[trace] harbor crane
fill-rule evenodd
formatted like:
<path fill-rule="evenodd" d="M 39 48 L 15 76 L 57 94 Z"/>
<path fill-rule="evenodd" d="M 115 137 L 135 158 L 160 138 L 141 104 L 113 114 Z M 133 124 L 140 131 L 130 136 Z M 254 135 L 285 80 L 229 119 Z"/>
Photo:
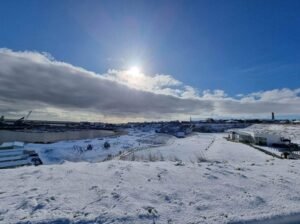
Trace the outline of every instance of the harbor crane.
<path fill-rule="evenodd" d="M 29 113 L 25 116 L 24 120 L 27 120 L 31 114 L 32 112 L 33 111 L 29 111 Z"/>
<path fill-rule="evenodd" d="M 24 121 L 28 120 L 29 116 L 31 115 L 32 111 L 29 111 L 27 115 L 24 117 L 19 118 L 21 119 L 16 120 L 14 124 L 16 125 L 20 125 L 24 123 Z"/>

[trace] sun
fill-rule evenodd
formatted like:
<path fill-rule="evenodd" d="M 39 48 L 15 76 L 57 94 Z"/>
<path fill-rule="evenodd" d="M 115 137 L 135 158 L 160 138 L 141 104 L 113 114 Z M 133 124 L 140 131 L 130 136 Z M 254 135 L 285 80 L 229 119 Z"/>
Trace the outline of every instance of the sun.
<path fill-rule="evenodd" d="M 140 86 L 144 81 L 145 77 L 143 73 L 140 69 L 140 68 L 136 66 L 132 66 L 127 70 L 125 72 L 123 78 L 129 85 L 133 87 Z"/>
<path fill-rule="evenodd" d="M 126 72 L 130 75 L 135 76 L 135 77 L 140 76 L 141 72 L 139 68 L 140 67 L 134 66 L 132 67 Z"/>

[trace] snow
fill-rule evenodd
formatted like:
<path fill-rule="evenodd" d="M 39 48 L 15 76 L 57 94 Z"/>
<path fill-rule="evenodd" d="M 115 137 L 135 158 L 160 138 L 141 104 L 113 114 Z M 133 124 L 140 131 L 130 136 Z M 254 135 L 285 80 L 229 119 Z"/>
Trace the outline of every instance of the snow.
<path fill-rule="evenodd" d="M 167 145 L 156 147 L 150 148 L 145 150 L 139 151 L 135 153 L 136 160 L 144 160 L 148 161 L 149 157 L 171 161 L 196 162 L 200 160 L 225 161 L 235 161 L 235 162 L 248 160 L 255 161 L 260 160 L 260 161 L 264 160 L 269 157 L 262 153 L 246 145 L 239 143 L 233 143 L 228 141 L 224 138 L 224 134 L 196 133 L 189 137 L 182 139 L 174 138 Z M 128 160 L 132 160 L 132 157 L 128 156 Z"/>
<path fill-rule="evenodd" d="M 78 161 L 98 162 L 102 161 L 108 158 L 108 157 L 117 155 L 129 149 L 137 149 L 146 148 L 152 146 L 163 144 L 171 137 L 163 134 L 158 134 L 153 131 L 147 132 L 143 132 L 139 130 L 129 129 L 128 134 L 119 136 L 107 137 L 100 138 L 94 139 L 78 140 L 70 141 L 62 141 L 50 144 L 29 144 L 25 145 L 25 149 L 34 150 L 38 153 L 44 164 L 57 164 L 62 163 L 65 161 L 80 162 Z M 108 149 L 103 148 L 106 141 L 110 143 L 111 147 Z M 94 148 L 91 150 L 85 150 L 90 143 Z M 83 148 L 83 151 L 79 150 Z"/>
<path fill-rule="evenodd" d="M 246 162 L 246 161 L 251 163 L 256 162 L 263 162 L 267 159 L 273 158 L 247 145 L 240 143 L 230 142 L 223 138 L 225 135 L 219 136 L 221 135 L 219 135 L 216 142 L 210 148 L 207 153 L 208 158 L 213 159 L 218 161 L 229 162 L 232 164 L 237 164 Z"/>
<path fill-rule="evenodd" d="M 115 159 L 103 162 L 94 162 L 102 156 L 102 148 L 96 156 L 100 156 L 90 162 L 83 161 L 71 162 L 65 160 L 71 158 L 73 151 L 69 149 L 75 144 L 92 144 L 99 148 L 107 138 L 102 140 L 94 139 L 87 142 L 62 142 L 49 145 L 41 145 L 45 157 L 49 156 L 49 165 L 0 170 L 0 223 L 129 223 L 236 223 L 250 220 L 250 223 L 270 218 L 274 222 L 284 216 L 296 218 L 300 211 L 300 160 L 283 160 L 274 158 L 246 145 L 227 141 L 223 137 L 227 134 L 194 134 L 187 138 L 179 139 L 173 137 L 157 136 L 153 133 L 132 131 L 128 134 L 109 140 L 113 146 L 111 151 L 124 150 L 125 145 L 137 149 L 136 154 L 144 155 L 147 159 L 147 153 L 158 153 L 164 156 L 164 161 L 124 161 Z M 59 164 L 54 164 L 53 155 L 58 152 L 64 159 L 59 158 Z M 54 153 L 45 153 L 47 148 L 52 148 Z M 39 145 L 31 145 L 25 147 L 32 147 L 37 149 Z M 88 156 L 82 160 L 87 160 L 93 158 Z M 157 138 L 162 138 L 157 142 L 153 141 Z"/>
<path fill-rule="evenodd" d="M 15 141 L 13 142 L 5 142 L 0 145 L 0 149 L 3 148 L 12 147 L 16 148 L 20 148 L 24 147 L 24 143 L 23 142 Z"/>
<path fill-rule="evenodd" d="M 149 148 L 135 152 L 133 157 L 136 157 L 136 160 L 149 160 L 150 156 L 154 159 L 163 160 L 176 161 L 180 160 L 186 162 L 190 161 L 191 162 L 196 162 L 198 158 L 205 158 L 205 151 L 208 146 L 214 141 L 215 137 L 211 134 L 195 134 L 191 136 L 186 138 L 180 138 L 172 137 L 169 141 L 167 145 Z M 128 160 L 132 159 L 132 156 L 127 156 Z"/>
<path fill-rule="evenodd" d="M 224 162 L 201 163 L 199 164 L 187 163 L 183 166 L 178 166 L 173 162 L 156 162 L 152 163 L 120 161 L 111 161 L 100 163 L 66 163 L 62 165 L 56 165 L 36 167 L 30 167 L 1 171 L 1 199 L 0 203 L 2 223 L 15 223 L 19 221 L 36 223 L 41 222 L 57 222 L 61 220 L 76 222 L 121 223 L 152 223 L 153 219 L 157 223 L 192 223 L 225 223 L 231 221 L 265 218 L 280 214 L 291 214 L 299 211 L 300 207 L 298 168 L 300 164 L 296 161 L 271 160 L 252 164 L 248 161 L 239 164 Z M 148 212 L 149 208 L 153 208 L 153 212 Z"/>

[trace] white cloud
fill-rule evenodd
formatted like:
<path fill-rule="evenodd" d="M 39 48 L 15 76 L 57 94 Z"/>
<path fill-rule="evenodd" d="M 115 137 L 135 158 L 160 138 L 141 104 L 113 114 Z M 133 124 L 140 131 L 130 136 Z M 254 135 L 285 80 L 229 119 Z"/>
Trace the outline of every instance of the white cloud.
<path fill-rule="evenodd" d="M 122 71 L 110 69 L 107 73 L 102 76 L 112 81 L 114 81 L 127 86 L 133 88 L 140 90 L 151 92 L 157 94 L 172 95 L 170 96 L 189 98 L 197 96 L 196 90 L 189 86 L 184 85 L 183 83 L 173 78 L 172 76 L 163 74 L 147 75 L 141 72 L 137 75 L 133 75 L 126 71 Z"/>
<path fill-rule="evenodd" d="M 22 52 L 17 52 L 7 49 L 0 49 L 0 113 L 9 116 L 19 116 L 29 110 L 34 110 L 36 118 L 42 119 L 81 120 L 121 121 L 134 120 L 165 119 L 187 118 L 191 115 L 200 117 L 214 114 L 220 116 L 252 116 L 268 113 L 272 111 L 284 114 L 295 114 L 300 113 L 300 89 L 278 89 L 241 95 L 236 98 L 228 96 L 223 90 L 204 90 L 201 95 L 196 88 L 186 85 L 169 75 L 162 74 L 148 75 L 142 73 L 137 75 L 130 75 L 127 71 L 111 70 L 104 74 L 98 74 L 70 64 L 57 61 L 49 54 L 28 51 Z"/>
<path fill-rule="evenodd" d="M 267 102 L 271 101 L 278 102 L 278 101 L 283 102 L 290 102 L 293 100 L 299 100 L 300 88 L 293 90 L 285 88 L 283 89 L 276 89 L 268 91 L 253 93 L 249 95 L 255 98 L 259 101 L 263 101 Z"/>
<path fill-rule="evenodd" d="M 221 99 L 225 99 L 227 98 L 227 94 L 222 90 L 212 90 L 214 91 L 209 90 L 205 90 L 204 92 L 203 90 L 203 94 L 202 98 L 207 99 L 214 100 Z"/>

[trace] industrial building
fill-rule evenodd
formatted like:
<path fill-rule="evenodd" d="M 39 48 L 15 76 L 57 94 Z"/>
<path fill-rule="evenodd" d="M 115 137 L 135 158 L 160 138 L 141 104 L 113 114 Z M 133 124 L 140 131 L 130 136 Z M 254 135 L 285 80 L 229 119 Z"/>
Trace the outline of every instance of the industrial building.
<path fill-rule="evenodd" d="M 277 133 L 262 131 L 230 131 L 228 135 L 228 139 L 232 141 L 247 143 L 250 143 L 258 145 L 270 146 L 274 146 L 283 147 L 288 146 L 291 142 L 292 141 L 281 136 Z"/>

